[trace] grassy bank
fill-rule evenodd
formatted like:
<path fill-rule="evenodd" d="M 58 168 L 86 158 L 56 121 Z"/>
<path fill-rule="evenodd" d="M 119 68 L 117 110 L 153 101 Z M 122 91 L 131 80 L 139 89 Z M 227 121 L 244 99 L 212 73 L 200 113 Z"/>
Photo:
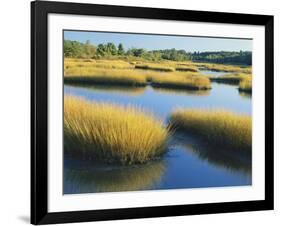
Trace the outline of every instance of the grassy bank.
<path fill-rule="evenodd" d="M 190 62 L 186 63 L 180 63 L 173 61 L 163 61 L 157 62 L 139 61 L 141 60 L 136 61 L 132 60 L 133 61 L 127 60 L 116 59 L 114 60 L 105 60 L 107 59 L 102 60 L 86 59 L 81 59 L 65 58 L 64 63 L 64 68 L 66 71 L 72 68 L 78 67 L 82 68 L 83 67 L 101 68 L 106 69 L 138 69 L 155 71 L 166 72 L 172 72 L 177 70 L 180 71 L 188 71 L 197 72 L 198 70 L 196 66 Z"/>
<path fill-rule="evenodd" d="M 250 93 L 251 91 L 251 67 L 243 67 L 228 65 L 203 63 L 200 64 L 189 61 L 185 62 L 165 61 L 159 62 L 157 63 L 136 61 L 116 60 L 73 59 L 71 58 L 66 58 L 64 62 L 64 79 L 66 83 L 79 84 L 89 84 L 96 85 L 100 84 L 122 86 L 144 86 L 150 83 L 155 87 L 160 87 L 174 89 L 199 90 L 206 90 L 211 88 L 211 84 L 210 81 L 238 85 L 240 85 L 238 90 Z M 230 72 L 234 72 L 234 73 L 221 76 L 209 76 L 209 78 L 197 72 L 199 66 L 209 70 Z"/>
<path fill-rule="evenodd" d="M 205 77 L 206 76 L 195 75 L 181 74 L 183 75 L 177 74 L 173 74 L 169 75 L 163 75 L 155 76 L 151 78 L 151 82 L 152 86 L 156 87 L 171 88 L 177 89 L 198 90 L 206 90 L 211 88 L 211 84 L 209 78 Z"/>
<path fill-rule="evenodd" d="M 176 70 L 172 67 L 168 66 L 163 63 L 161 64 L 151 63 L 147 63 L 145 64 L 136 64 L 135 67 L 137 69 L 150 70 L 157 71 L 168 72 L 172 72 Z"/>
<path fill-rule="evenodd" d="M 173 128 L 190 133 L 199 137 L 204 141 L 208 142 L 209 145 L 217 147 L 221 147 L 230 148 L 236 150 L 251 151 L 252 143 L 252 122 L 250 116 L 237 114 L 228 111 L 222 110 L 198 110 L 194 109 L 188 110 L 184 109 L 180 109 L 173 112 L 170 118 L 170 122 Z"/>
<path fill-rule="evenodd" d="M 88 67 L 86 68 L 74 68 L 67 71 L 64 77 L 64 81 L 67 83 L 73 83 L 96 84 L 118 85 L 135 86 L 142 86 L 146 85 L 146 78 L 145 74 L 138 72 L 130 70 L 121 70 L 115 69 L 113 70 L 103 69 L 92 67 Z"/>
<path fill-rule="evenodd" d="M 196 72 L 198 71 L 197 67 L 196 67 L 192 65 L 187 65 L 189 66 L 185 65 L 177 65 L 175 68 L 176 71 L 191 72 Z"/>
<path fill-rule="evenodd" d="M 165 129 L 163 124 L 152 115 L 140 109 L 132 107 L 125 107 L 103 103 L 91 103 L 75 97 L 66 96 L 64 99 L 64 138 L 65 152 L 83 157 L 88 157 L 108 162 L 119 162 L 124 164 L 139 163 L 144 163 L 163 154 L 166 149 L 166 142 L 170 133 Z"/>
<path fill-rule="evenodd" d="M 131 69 L 135 67 L 127 61 L 119 60 L 103 60 L 85 59 L 81 59 L 65 58 L 64 62 L 65 70 L 78 67 L 78 68 L 87 67 L 97 68 L 110 69 Z"/>
<path fill-rule="evenodd" d="M 240 81 L 239 86 L 239 91 L 245 92 L 248 93 L 252 93 L 252 79 L 248 77 L 246 78 L 244 78 Z"/>
<path fill-rule="evenodd" d="M 96 85 L 100 84 L 122 86 L 144 86 L 150 83 L 155 87 L 160 87 L 191 90 L 203 90 L 210 89 L 211 85 L 209 80 L 206 76 L 200 75 L 190 63 L 186 64 L 178 64 L 174 62 L 162 62 L 162 64 L 150 63 L 151 64 L 130 63 L 119 60 L 109 61 L 111 60 L 90 60 L 66 59 L 65 62 L 64 79 L 65 83 Z M 183 67 L 182 72 L 175 71 L 177 67 Z M 136 70 L 135 68 L 141 68 L 146 70 Z M 134 68 L 129 68 L 133 66 Z"/>
<path fill-rule="evenodd" d="M 244 73 L 251 74 L 252 72 L 252 67 L 250 66 L 243 67 L 231 65 L 219 64 L 202 63 L 198 63 L 197 66 L 207 70 L 222 72 L 227 72 Z"/>
<path fill-rule="evenodd" d="M 211 77 L 210 78 L 211 81 L 214 82 L 223 83 L 228 84 L 239 85 L 241 81 L 245 79 L 250 80 L 252 79 L 251 75 L 242 73 L 236 73 L 232 74 L 229 74 L 221 76 Z"/>

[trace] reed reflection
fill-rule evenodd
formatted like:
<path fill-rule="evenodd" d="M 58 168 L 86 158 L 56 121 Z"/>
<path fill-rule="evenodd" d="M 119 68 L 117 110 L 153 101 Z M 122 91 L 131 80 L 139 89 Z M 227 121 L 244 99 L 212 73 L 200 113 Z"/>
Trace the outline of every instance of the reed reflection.
<path fill-rule="evenodd" d="M 91 91 L 97 91 L 110 93 L 115 94 L 119 94 L 133 96 L 137 96 L 143 94 L 145 91 L 146 87 L 139 87 L 127 86 L 129 87 L 119 86 L 99 85 L 95 85 L 77 84 L 68 84 L 68 86 L 73 87 L 75 87 L 85 89 Z"/>
<path fill-rule="evenodd" d="M 226 170 L 231 171 L 235 173 L 240 173 L 249 178 L 251 178 L 252 172 L 252 159 L 251 152 L 241 152 L 223 148 L 215 147 L 193 137 L 187 136 L 182 133 L 177 133 L 173 142 L 173 145 L 178 145 L 185 149 L 186 151 L 190 152 L 198 157 L 198 158 L 211 164 L 218 168 L 222 168 Z"/>
<path fill-rule="evenodd" d="M 65 162 L 65 166 L 66 165 L 64 173 L 64 194 L 84 193 L 101 192 L 112 192 L 129 191 L 146 190 L 153 189 L 161 180 L 161 178 L 165 171 L 165 165 L 164 161 L 159 160 L 150 162 L 146 164 L 138 165 L 126 166 L 114 165 L 116 166 L 108 165 L 97 165 L 90 167 L 84 162 L 81 164 L 77 163 L 77 161 L 74 163 L 70 160 Z M 80 168 L 82 164 L 84 167 Z"/>

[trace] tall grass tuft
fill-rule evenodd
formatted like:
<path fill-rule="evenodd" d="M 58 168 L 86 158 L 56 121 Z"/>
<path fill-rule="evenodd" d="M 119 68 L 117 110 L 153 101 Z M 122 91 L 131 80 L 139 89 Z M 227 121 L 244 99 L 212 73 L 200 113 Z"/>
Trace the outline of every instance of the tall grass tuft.
<path fill-rule="evenodd" d="M 83 157 L 92 158 L 106 162 L 119 162 L 125 164 L 140 163 L 144 163 L 154 158 L 161 156 L 166 150 L 166 143 L 170 133 L 165 128 L 163 123 L 149 113 L 135 107 L 125 107 L 112 104 L 102 103 L 92 103 L 75 97 L 67 96 L 64 99 L 64 143 L 66 153 Z"/>
<path fill-rule="evenodd" d="M 250 151 L 252 146 L 252 124 L 251 117 L 246 115 L 238 114 L 233 113 L 225 110 L 204 110 L 192 109 L 188 110 L 184 109 L 178 109 L 172 113 L 170 119 L 170 123 L 173 128 L 181 130 L 190 133 L 199 137 L 204 141 L 207 141 L 209 145 L 217 147 L 226 147 L 231 148 L 235 150 Z"/>

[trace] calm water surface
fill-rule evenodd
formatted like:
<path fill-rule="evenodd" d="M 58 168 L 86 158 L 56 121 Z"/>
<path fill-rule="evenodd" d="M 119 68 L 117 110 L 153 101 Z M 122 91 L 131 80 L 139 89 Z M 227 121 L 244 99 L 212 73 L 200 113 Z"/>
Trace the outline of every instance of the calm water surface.
<path fill-rule="evenodd" d="M 240 156 L 230 150 L 213 150 L 209 147 L 199 143 L 194 138 L 178 134 L 171 139 L 168 151 L 164 158 L 158 161 L 154 161 L 144 165 L 125 166 L 113 165 L 107 165 L 86 161 L 76 160 L 65 157 L 64 162 L 64 193 L 66 194 L 139 190 L 214 187 L 251 185 L 251 156 Z M 208 91 L 176 91 L 167 89 L 153 88 L 149 86 L 145 88 L 122 88 L 98 86 L 85 87 L 64 85 L 64 89 L 65 95 L 79 96 L 91 101 L 98 101 L 114 103 L 125 105 L 136 105 L 153 112 L 157 116 L 166 120 L 172 110 L 178 107 L 201 108 L 205 109 L 216 108 L 226 109 L 240 113 L 251 114 L 251 96 L 239 92 L 236 86 L 212 83 L 212 90 Z"/>
<path fill-rule="evenodd" d="M 230 74 L 232 73 L 230 72 L 225 72 L 217 71 L 207 70 L 203 68 L 199 69 L 199 72 L 206 75 L 219 76 Z"/>

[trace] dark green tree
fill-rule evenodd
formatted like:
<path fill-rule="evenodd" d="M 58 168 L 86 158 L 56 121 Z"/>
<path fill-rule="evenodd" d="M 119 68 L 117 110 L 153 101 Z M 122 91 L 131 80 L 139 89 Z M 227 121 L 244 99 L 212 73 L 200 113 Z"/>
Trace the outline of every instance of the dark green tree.
<path fill-rule="evenodd" d="M 107 55 L 117 55 L 117 50 L 116 46 L 112 43 L 107 43 L 106 45 L 106 49 Z"/>
<path fill-rule="evenodd" d="M 99 44 L 97 48 L 97 54 L 100 56 L 104 56 L 106 53 L 106 48 L 103 44 Z"/>
<path fill-rule="evenodd" d="M 122 55 L 121 56 L 125 54 L 125 51 L 122 43 L 121 42 L 118 46 L 118 55 Z"/>

